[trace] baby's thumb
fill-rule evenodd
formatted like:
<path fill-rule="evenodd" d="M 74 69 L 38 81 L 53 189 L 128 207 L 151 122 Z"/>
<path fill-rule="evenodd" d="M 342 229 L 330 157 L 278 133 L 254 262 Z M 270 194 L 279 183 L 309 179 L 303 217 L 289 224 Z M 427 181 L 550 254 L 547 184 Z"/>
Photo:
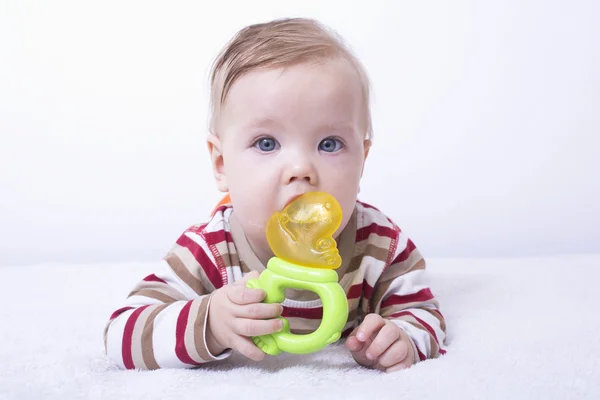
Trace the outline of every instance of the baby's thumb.
<path fill-rule="evenodd" d="M 235 284 L 246 285 L 248 281 L 249 280 L 258 278 L 260 275 L 260 273 L 256 271 L 252 271 L 248 273 L 240 280 L 235 282 L 237 283 Z"/>

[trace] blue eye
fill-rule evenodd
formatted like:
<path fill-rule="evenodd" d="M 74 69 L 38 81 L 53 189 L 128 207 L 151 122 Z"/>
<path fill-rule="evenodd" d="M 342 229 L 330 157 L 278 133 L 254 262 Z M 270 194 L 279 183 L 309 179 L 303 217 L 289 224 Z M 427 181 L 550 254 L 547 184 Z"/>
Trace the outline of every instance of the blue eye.
<path fill-rule="evenodd" d="M 325 139 L 319 143 L 319 150 L 327 152 L 335 152 L 340 150 L 343 146 L 342 142 L 338 139 L 334 138 L 327 138 Z"/>
<path fill-rule="evenodd" d="M 279 145 L 276 140 L 272 138 L 265 137 L 257 140 L 253 145 L 253 146 L 258 148 L 261 151 L 266 152 L 270 152 L 276 149 Z"/>

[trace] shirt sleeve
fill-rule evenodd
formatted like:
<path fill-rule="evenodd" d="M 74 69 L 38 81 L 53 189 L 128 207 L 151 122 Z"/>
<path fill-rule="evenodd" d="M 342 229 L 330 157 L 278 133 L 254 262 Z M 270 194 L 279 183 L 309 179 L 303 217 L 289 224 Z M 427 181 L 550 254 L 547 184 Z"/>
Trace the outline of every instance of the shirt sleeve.
<path fill-rule="evenodd" d="M 446 352 L 445 348 L 446 326 L 445 320 L 439 309 L 439 303 L 428 286 L 426 280 L 426 262 L 412 241 L 408 238 L 396 227 L 397 235 L 389 254 L 391 262 L 385 267 L 374 288 L 369 303 L 370 309 L 393 322 L 403 329 L 412 338 L 416 362 L 438 357 Z"/>
<path fill-rule="evenodd" d="M 219 355 L 210 354 L 206 340 L 206 329 L 211 293 L 223 285 L 223 278 L 208 245 L 201 234 L 196 230 L 191 229 L 183 233 L 162 262 L 162 269 L 144 278 L 133 289 L 122 306 L 112 313 L 104 332 L 105 353 L 120 367 L 127 369 L 193 368 L 207 362 L 227 358 L 231 353 L 230 349 Z"/>

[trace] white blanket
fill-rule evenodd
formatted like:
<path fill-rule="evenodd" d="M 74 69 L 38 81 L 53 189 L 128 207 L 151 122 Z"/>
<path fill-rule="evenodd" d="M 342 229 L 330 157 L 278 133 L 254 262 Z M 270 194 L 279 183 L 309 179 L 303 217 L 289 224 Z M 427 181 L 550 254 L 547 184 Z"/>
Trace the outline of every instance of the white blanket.
<path fill-rule="evenodd" d="M 154 269 L 154 264 L 52 265 L 0 268 L 3 283 L 0 295 L 0 399 L 214 399 L 385 399 L 400 398 L 423 399 L 433 398 L 454 399 L 568 399 L 579 398 L 600 399 L 600 308 L 597 304 L 600 279 L 600 256 L 567 256 L 544 259 L 429 260 L 431 284 L 448 322 L 448 354 L 442 358 L 423 362 L 408 370 L 387 374 L 358 367 L 342 346 L 336 345 L 309 356 L 287 355 L 269 358 L 258 364 L 235 356 L 221 363 L 192 370 L 121 371 L 104 356 L 102 336 L 104 325 L 114 308 L 120 304 L 135 282 Z"/>

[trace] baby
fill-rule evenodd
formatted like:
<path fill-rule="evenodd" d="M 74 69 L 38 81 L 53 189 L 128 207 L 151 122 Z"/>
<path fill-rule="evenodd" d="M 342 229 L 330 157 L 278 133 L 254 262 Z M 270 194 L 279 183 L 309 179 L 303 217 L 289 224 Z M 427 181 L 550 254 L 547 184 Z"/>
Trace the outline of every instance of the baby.
<path fill-rule="evenodd" d="M 211 80 L 212 114 L 207 142 L 217 188 L 227 194 L 206 223 L 193 226 L 184 232 L 164 259 L 163 269 L 144 278 L 130 293 L 124 305 L 111 315 L 104 334 L 106 353 L 119 365 L 127 369 L 188 368 L 229 357 L 234 350 L 255 361 L 263 360 L 265 353 L 252 342 L 251 337 L 273 333 L 282 329 L 281 316 L 289 320 L 292 333 L 303 334 L 314 331 L 321 323 L 322 307 L 320 298 L 311 291 L 288 290 L 283 304 L 264 304 L 265 291 L 246 287 L 247 280 L 258 276 L 273 255 L 266 239 L 265 226 L 272 214 L 281 210 L 300 194 L 316 191 L 327 192 L 336 198 L 344 212 L 341 224 L 334 236 L 343 262 L 336 271 L 348 301 L 349 315 L 343 333 L 346 347 L 358 364 L 388 372 L 405 369 L 417 362 L 444 354 L 445 322 L 436 299 L 424 281 L 425 261 L 415 246 L 393 222 L 375 207 L 357 200 L 359 185 L 371 144 L 372 131 L 369 103 L 369 82 L 363 67 L 337 36 L 315 21 L 307 19 L 285 19 L 246 27 L 235 36 L 214 62 Z"/>

